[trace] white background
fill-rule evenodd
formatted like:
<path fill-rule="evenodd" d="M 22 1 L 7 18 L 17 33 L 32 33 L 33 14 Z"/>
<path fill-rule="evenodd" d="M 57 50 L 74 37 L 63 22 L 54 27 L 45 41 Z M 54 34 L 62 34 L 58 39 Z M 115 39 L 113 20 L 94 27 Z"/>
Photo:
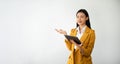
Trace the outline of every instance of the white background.
<path fill-rule="evenodd" d="M 119 62 L 120 56 L 120 49 L 119 45 L 120 41 L 120 30 L 119 26 L 120 22 L 120 1 L 118 0 L 68 0 L 0 0 L 0 64 L 66 64 L 69 54 L 70 53 L 66 47 L 64 41 L 64 36 L 57 33 L 54 29 L 56 28 L 60 28 L 65 30 L 69 33 L 71 28 L 74 28 L 76 23 L 75 24 L 76 13 L 79 9 L 83 8 L 87 10 L 90 16 L 91 24 L 96 33 L 96 37 L 95 46 L 93 50 L 92 56 L 93 62 L 95 64 L 120 64 L 120 60 Z"/>

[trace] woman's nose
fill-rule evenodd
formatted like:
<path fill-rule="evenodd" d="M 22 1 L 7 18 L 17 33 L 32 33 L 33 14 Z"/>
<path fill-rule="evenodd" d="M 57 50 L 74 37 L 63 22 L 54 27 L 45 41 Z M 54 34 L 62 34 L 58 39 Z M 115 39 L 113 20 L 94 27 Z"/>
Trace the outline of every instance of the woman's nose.
<path fill-rule="evenodd" d="M 78 19 L 81 20 L 81 18 Z"/>

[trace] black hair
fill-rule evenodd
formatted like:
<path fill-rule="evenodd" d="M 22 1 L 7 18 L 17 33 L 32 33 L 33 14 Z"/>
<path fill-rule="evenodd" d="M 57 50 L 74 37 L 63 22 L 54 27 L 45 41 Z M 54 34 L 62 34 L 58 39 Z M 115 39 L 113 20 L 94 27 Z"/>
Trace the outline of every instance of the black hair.
<path fill-rule="evenodd" d="M 81 12 L 85 14 L 86 16 L 87 18 L 88 16 L 88 21 L 87 19 L 86 24 L 91 30 L 90 20 L 88 12 L 84 9 L 81 9 L 77 11 L 76 15 L 77 17 L 77 14 Z M 79 26 L 77 22 L 76 25 L 77 28 Z"/>

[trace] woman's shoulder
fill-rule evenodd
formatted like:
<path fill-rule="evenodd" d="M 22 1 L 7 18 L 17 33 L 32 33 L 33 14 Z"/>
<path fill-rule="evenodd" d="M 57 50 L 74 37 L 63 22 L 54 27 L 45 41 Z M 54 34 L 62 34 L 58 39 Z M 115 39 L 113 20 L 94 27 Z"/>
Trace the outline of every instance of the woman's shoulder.
<path fill-rule="evenodd" d="M 93 29 L 91 29 L 90 32 L 91 34 L 95 34 L 95 30 Z"/>
<path fill-rule="evenodd" d="M 93 32 L 95 32 L 95 30 L 93 29 L 89 29 Z"/>
<path fill-rule="evenodd" d="M 94 33 L 96 31 L 94 29 L 87 27 L 87 31 L 90 33 Z"/>
<path fill-rule="evenodd" d="M 95 30 L 94 29 L 90 29 L 90 30 L 89 34 L 93 36 L 95 38 L 96 38 L 95 34 Z"/>

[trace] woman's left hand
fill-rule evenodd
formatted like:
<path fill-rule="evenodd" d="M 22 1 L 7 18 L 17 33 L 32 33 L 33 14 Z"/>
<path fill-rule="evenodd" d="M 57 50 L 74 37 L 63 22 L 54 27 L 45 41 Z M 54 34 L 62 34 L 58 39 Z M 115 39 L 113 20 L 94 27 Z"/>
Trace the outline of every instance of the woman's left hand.
<path fill-rule="evenodd" d="M 70 42 L 74 44 L 78 47 L 81 47 L 83 45 L 81 44 L 77 44 L 74 40 L 70 40 Z"/>
<path fill-rule="evenodd" d="M 81 53 L 84 53 L 84 50 L 82 48 L 83 44 L 81 43 L 82 44 L 77 44 L 74 40 L 70 40 L 70 42 L 74 44 L 79 48 Z"/>
<path fill-rule="evenodd" d="M 70 42 L 74 44 L 81 50 L 82 50 L 82 46 L 83 46 L 81 42 L 81 44 L 77 44 L 74 40 L 70 40 Z"/>

